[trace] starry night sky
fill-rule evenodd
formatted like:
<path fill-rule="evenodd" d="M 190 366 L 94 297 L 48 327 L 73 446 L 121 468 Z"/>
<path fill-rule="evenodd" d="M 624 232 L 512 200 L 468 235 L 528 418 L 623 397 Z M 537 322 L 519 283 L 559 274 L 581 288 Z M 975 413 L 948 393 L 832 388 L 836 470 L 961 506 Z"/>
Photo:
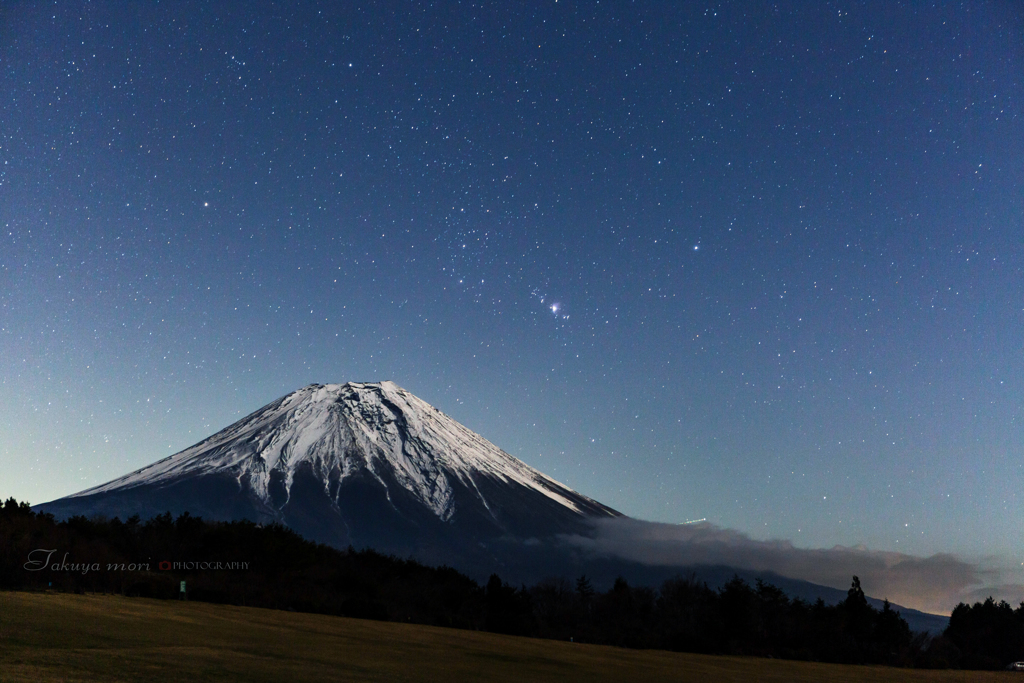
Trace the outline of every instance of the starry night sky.
<path fill-rule="evenodd" d="M 185 448 L 281 395 L 310 383 L 393 380 L 531 465 L 630 516 L 670 523 L 702 518 L 760 539 L 791 539 L 799 548 L 863 544 L 878 550 L 1018 559 L 1024 518 L 1024 46 L 1024 12 L 1018 2 L 544 2 L 215 3 L 197 2 L 3 3 L 0 23 L 0 494 L 37 504 L 95 485 Z"/>

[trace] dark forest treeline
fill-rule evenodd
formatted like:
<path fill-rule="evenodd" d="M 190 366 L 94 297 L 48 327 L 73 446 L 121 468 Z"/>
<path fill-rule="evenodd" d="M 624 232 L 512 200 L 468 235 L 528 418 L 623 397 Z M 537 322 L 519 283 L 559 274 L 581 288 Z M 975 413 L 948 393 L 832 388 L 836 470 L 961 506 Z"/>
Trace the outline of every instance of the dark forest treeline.
<path fill-rule="evenodd" d="M 791 599 L 776 587 L 759 581 L 752 587 L 737 577 L 716 591 L 686 576 L 668 580 L 659 590 L 631 585 L 621 578 L 606 592 L 596 591 L 584 576 L 574 582 L 554 578 L 531 587 L 510 587 L 495 574 L 484 587 L 450 567 L 435 568 L 369 551 L 341 550 L 309 542 L 281 525 L 260 526 L 250 522 L 208 522 L 185 514 L 175 519 L 168 513 L 144 522 L 138 518 L 105 520 L 74 517 L 61 523 L 10 498 L 0 509 L 0 589 L 100 592 L 171 599 L 180 597 L 180 581 L 186 581 L 187 599 L 385 620 L 399 621 L 622 646 L 720 654 L 739 654 L 835 662 L 941 667 L 999 668 L 1016 659 L 1024 659 L 1024 609 L 991 602 L 956 607 L 943 638 L 912 634 L 905 621 L 886 604 L 880 611 L 868 605 L 856 576 L 845 600 L 834 606 Z"/>

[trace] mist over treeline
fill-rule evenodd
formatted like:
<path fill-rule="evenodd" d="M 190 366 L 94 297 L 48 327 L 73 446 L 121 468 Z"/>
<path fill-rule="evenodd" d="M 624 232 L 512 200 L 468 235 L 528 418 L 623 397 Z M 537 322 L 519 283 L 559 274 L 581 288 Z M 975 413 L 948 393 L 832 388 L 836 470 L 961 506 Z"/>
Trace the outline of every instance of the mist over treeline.
<path fill-rule="evenodd" d="M 450 627 L 628 647 L 864 664 L 995 669 L 1024 658 L 1024 603 L 1015 610 L 1005 603 L 958 604 L 943 635 L 936 637 L 911 632 L 905 620 L 886 603 L 881 610 L 870 606 L 855 576 L 846 599 L 834 605 L 789 598 L 781 589 L 759 580 L 753 586 L 736 577 L 715 591 L 690 575 L 665 581 L 658 589 L 631 585 L 621 576 L 608 591 L 596 590 L 586 577 L 555 577 L 531 586 L 509 586 L 495 573 L 484 586 L 450 567 L 433 567 L 367 550 L 341 550 L 307 541 L 283 525 L 258 525 L 249 521 L 209 522 L 185 513 L 175 519 L 168 513 L 143 521 L 137 516 L 125 520 L 73 517 L 61 522 L 11 498 L 0 509 L 0 589 L 111 593 L 165 599 L 182 599 Z"/>

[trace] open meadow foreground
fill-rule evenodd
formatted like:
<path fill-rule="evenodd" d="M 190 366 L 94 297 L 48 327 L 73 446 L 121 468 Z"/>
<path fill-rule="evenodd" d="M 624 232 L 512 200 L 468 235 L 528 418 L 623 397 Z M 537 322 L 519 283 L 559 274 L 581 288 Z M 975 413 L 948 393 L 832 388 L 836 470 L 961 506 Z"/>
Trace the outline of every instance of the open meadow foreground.
<path fill-rule="evenodd" d="M 929 671 L 836 665 L 735 657 L 723 657 L 636 650 L 504 636 L 487 633 L 192 602 L 175 602 L 114 596 L 0 592 L 0 682 L 79 681 L 446 681 L 696 681 L 979 681 L 1018 680 L 1019 674 L 970 671 Z"/>

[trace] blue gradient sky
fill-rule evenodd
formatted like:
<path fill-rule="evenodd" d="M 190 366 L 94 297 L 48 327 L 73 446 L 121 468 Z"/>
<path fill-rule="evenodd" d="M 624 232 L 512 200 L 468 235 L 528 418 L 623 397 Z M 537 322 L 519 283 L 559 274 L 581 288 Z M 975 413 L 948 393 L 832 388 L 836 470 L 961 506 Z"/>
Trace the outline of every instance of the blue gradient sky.
<path fill-rule="evenodd" d="M 774 3 L 552 2 L 532 3 L 4 3 L 0 23 L 0 494 L 39 503 L 98 484 L 186 447 L 277 397 L 308 383 L 392 379 L 524 461 L 628 515 L 671 523 L 702 517 L 756 539 L 789 538 L 799 547 L 865 544 L 873 549 L 924 554 L 943 552 L 1020 563 L 1024 472 L 1024 193 L 1024 20 L 1018 3 Z"/>

